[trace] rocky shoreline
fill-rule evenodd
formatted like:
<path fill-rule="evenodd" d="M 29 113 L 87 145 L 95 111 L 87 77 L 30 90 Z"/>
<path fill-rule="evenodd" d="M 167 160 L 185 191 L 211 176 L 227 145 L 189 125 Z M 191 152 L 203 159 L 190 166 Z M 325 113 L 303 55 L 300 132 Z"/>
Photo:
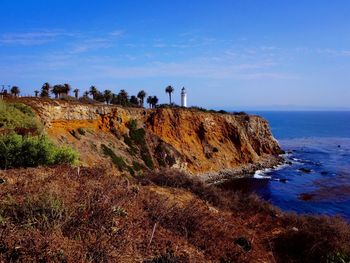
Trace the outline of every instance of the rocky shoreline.
<path fill-rule="evenodd" d="M 233 169 L 227 169 L 219 171 L 220 172 L 205 173 L 200 176 L 206 183 L 211 184 L 219 184 L 225 181 L 239 178 L 250 177 L 254 175 L 256 171 L 265 169 L 269 168 L 273 168 L 277 166 L 285 163 L 286 161 L 282 154 L 277 156 L 270 156 L 263 158 L 257 163 L 249 164 Z"/>

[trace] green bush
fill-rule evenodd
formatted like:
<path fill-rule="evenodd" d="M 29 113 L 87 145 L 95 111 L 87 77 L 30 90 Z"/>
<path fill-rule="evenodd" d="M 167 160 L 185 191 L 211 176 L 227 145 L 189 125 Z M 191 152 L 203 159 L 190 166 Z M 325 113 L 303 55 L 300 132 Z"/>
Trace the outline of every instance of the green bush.
<path fill-rule="evenodd" d="M 12 107 L 31 117 L 35 117 L 35 113 L 33 112 L 32 108 L 24 104 L 20 103 L 11 103 L 7 105 L 10 107 Z"/>
<path fill-rule="evenodd" d="M 144 129 L 142 128 L 134 130 L 132 130 L 130 132 L 130 138 L 134 143 L 139 145 L 144 146 L 146 145 L 145 137 L 146 133 Z"/>
<path fill-rule="evenodd" d="M 124 139 L 125 143 L 130 147 L 130 154 L 134 155 L 138 152 L 142 153 L 141 154 L 141 158 L 149 169 L 154 169 L 154 164 L 151 157 L 149 149 L 147 145 L 145 137 L 146 135 L 146 131 L 142 128 L 137 129 L 137 121 L 132 119 L 128 122 L 129 132 L 129 136 L 125 136 Z M 135 147 L 137 146 L 138 148 Z"/>
<path fill-rule="evenodd" d="M 102 144 L 101 147 L 104 154 L 105 155 L 110 157 L 112 161 L 115 165 L 120 171 L 123 171 L 128 168 L 127 164 L 125 162 L 122 158 L 123 157 L 117 156 L 114 152 L 114 151 L 104 144 Z"/>
<path fill-rule="evenodd" d="M 0 169 L 24 167 L 34 167 L 40 165 L 48 165 L 65 163 L 68 164 L 73 164 L 77 162 L 78 158 L 77 152 L 70 148 L 66 147 L 57 147 L 45 136 L 25 136 L 13 133 L 0 136 Z"/>
<path fill-rule="evenodd" d="M 77 152 L 73 149 L 67 146 L 63 146 L 61 147 L 55 147 L 54 156 L 54 164 L 63 164 L 61 163 L 68 164 L 76 164 L 79 156 Z"/>
<path fill-rule="evenodd" d="M 154 169 L 154 164 L 150 155 L 148 151 L 147 152 L 143 152 L 141 153 L 141 157 L 147 167 L 152 170 Z"/>
<path fill-rule="evenodd" d="M 30 131 L 27 133 L 35 133 L 39 134 L 42 130 L 42 126 L 36 118 L 34 113 L 30 107 L 23 104 L 17 103 L 6 103 L 0 100 L 0 128 L 3 128 L 11 130 L 25 130 Z"/>
<path fill-rule="evenodd" d="M 133 119 L 129 120 L 129 121 L 127 125 L 130 130 L 136 130 L 137 128 L 137 120 Z"/>

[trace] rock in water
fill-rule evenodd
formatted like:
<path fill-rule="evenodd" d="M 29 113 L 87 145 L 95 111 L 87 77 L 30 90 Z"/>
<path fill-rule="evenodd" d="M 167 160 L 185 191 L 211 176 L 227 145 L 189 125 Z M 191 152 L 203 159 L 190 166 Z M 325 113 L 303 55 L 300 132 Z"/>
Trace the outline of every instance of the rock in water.
<path fill-rule="evenodd" d="M 297 169 L 301 172 L 306 173 L 310 173 L 313 171 L 311 169 L 305 168 L 304 168 Z"/>

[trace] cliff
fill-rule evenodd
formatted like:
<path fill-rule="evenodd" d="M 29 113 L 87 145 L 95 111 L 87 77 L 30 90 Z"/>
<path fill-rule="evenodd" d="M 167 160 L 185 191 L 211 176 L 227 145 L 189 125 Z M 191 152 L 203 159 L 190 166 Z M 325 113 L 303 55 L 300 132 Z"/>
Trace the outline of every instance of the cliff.
<path fill-rule="evenodd" d="M 183 156 L 186 161 L 188 170 L 194 173 L 200 173 L 215 172 L 227 169 L 236 168 L 246 164 L 258 163 L 265 158 L 273 156 L 281 152 L 278 144 L 271 134 L 267 121 L 257 116 L 223 114 L 177 109 L 161 109 L 150 113 L 145 123 L 147 130 L 154 134 L 176 149 Z"/>
<path fill-rule="evenodd" d="M 249 166 L 264 165 L 273 165 L 277 163 L 276 156 L 282 152 L 277 141 L 273 138 L 267 121 L 258 116 L 211 113 L 188 109 L 162 109 L 150 110 L 130 108 L 122 108 L 114 106 L 82 104 L 73 102 L 33 99 L 23 99 L 22 102 L 28 104 L 35 110 L 45 126 L 48 134 L 57 142 L 71 144 L 80 152 L 82 164 L 89 166 L 104 163 L 108 163 L 111 156 L 106 156 L 106 147 L 112 151 L 118 158 L 123 160 L 128 171 L 133 170 L 152 168 L 177 168 L 193 174 L 201 174 L 216 173 Z M 124 170 L 120 166 L 118 170 Z"/>

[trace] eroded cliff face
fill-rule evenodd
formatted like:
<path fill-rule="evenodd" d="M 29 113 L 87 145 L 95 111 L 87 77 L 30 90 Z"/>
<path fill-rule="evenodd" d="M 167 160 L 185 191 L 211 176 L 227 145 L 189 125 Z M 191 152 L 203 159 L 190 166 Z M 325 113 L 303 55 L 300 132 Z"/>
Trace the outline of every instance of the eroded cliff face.
<path fill-rule="evenodd" d="M 102 154 L 102 148 L 106 145 L 132 169 L 136 166 L 140 169 L 152 169 L 152 164 L 155 169 L 164 167 L 180 169 L 193 174 L 212 173 L 241 167 L 245 165 L 258 163 L 267 158 L 272 158 L 282 152 L 278 143 L 273 137 L 267 121 L 258 116 L 209 113 L 185 109 L 162 109 L 152 110 L 121 108 L 115 106 L 82 104 L 59 101 L 32 99 L 34 100 L 23 101 L 33 107 L 45 125 L 48 134 L 59 143 L 67 143 L 72 145 L 80 152 L 82 164 L 90 166 L 110 162 L 109 158 Z M 130 127 L 130 120 L 137 120 L 137 127 Z"/>
<path fill-rule="evenodd" d="M 154 134 L 176 149 L 183 156 L 187 163 L 188 170 L 194 173 L 199 173 L 214 172 L 226 169 L 236 168 L 245 164 L 255 163 L 266 157 L 279 154 L 281 151 L 277 141 L 273 138 L 267 121 L 257 116 L 220 114 L 206 113 L 195 111 L 179 109 L 160 109 L 149 113 L 148 117 L 145 123 L 147 130 Z"/>

